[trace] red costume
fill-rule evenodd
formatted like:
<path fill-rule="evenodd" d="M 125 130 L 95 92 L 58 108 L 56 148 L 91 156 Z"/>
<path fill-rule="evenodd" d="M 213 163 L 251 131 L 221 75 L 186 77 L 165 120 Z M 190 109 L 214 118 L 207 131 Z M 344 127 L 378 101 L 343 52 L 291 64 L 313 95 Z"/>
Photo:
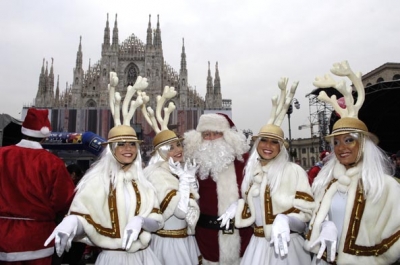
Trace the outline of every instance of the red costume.
<path fill-rule="evenodd" d="M 215 251 L 220 248 L 218 239 L 220 230 L 212 228 L 206 224 L 197 223 L 195 235 L 200 251 L 205 259 L 210 261 L 217 262 L 219 261 L 219 251 Z M 205 215 L 215 217 L 216 220 L 219 216 L 218 207 L 217 183 L 210 177 L 204 180 L 199 180 L 199 192 L 200 198 L 199 203 L 201 218 Z M 249 227 L 247 228 L 235 229 L 239 230 L 240 239 L 240 257 L 242 257 L 253 233 L 253 229 Z M 238 196 L 241 198 L 239 188 L 241 187 L 243 179 L 243 170 L 249 154 L 246 154 L 244 163 L 238 160 L 234 161 L 236 176 Z M 217 221 L 217 227 L 220 228 L 220 221 Z M 225 235 L 228 237 L 231 235 Z"/>
<path fill-rule="evenodd" d="M 48 248 L 43 246 L 47 238 L 56 226 L 55 220 L 57 215 L 66 213 L 73 196 L 74 185 L 64 163 L 61 159 L 42 148 L 39 142 L 23 140 L 16 145 L 0 148 L 0 185 L 1 189 L 0 198 L 0 261 L 11 262 L 29 260 L 37 260 L 36 264 L 51 264 L 51 256 L 54 252 L 53 244 Z M 35 134 L 34 137 L 41 136 Z"/>

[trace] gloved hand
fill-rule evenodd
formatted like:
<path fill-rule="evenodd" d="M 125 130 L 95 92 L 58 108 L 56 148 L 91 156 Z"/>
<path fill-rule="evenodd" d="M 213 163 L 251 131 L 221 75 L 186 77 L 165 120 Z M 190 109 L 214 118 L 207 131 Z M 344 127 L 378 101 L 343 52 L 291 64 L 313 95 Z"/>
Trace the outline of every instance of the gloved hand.
<path fill-rule="evenodd" d="M 278 214 L 275 218 L 275 219 L 272 225 L 271 232 L 271 239 L 270 243 L 274 245 L 275 253 L 280 256 L 283 257 L 288 254 L 288 243 L 290 240 L 290 236 L 289 217 L 286 215 L 282 214 Z"/>
<path fill-rule="evenodd" d="M 198 192 L 198 182 L 196 177 L 196 173 L 200 165 L 197 165 L 195 160 L 194 159 L 192 164 L 188 158 L 185 163 L 184 170 L 184 172 L 189 183 L 191 188 L 195 191 Z"/>
<path fill-rule="evenodd" d="M 136 241 L 140 232 L 141 231 L 144 220 L 144 218 L 140 216 L 134 216 L 128 223 L 125 228 L 122 240 L 122 249 L 127 250 L 132 246 L 133 241 Z"/>
<path fill-rule="evenodd" d="M 188 211 L 185 217 L 185 219 L 188 225 L 191 226 L 195 226 L 199 216 L 199 210 L 194 207 L 189 207 Z"/>
<path fill-rule="evenodd" d="M 178 160 L 178 162 L 174 162 L 172 158 L 173 157 L 170 157 L 168 163 L 169 161 L 169 166 L 171 173 L 177 175 L 179 177 L 183 175 L 185 173 L 183 169 L 182 168 L 181 164 Z"/>
<path fill-rule="evenodd" d="M 226 226 L 226 230 L 230 229 L 229 228 L 229 224 L 231 219 L 233 219 L 236 213 L 237 207 L 238 207 L 238 203 L 237 201 L 233 203 L 228 207 L 228 208 L 225 213 L 220 216 L 217 220 L 222 220 L 221 223 L 220 227 Z"/>
<path fill-rule="evenodd" d="M 335 259 L 336 253 L 336 248 L 338 233 L 337 229 L 335 225 L 332 221 L 324 221 L 321 227 L 321 231 L 319 237 L 314 241 L 310 247 L 312 248 L 313 247 L 319 243 L 321 244 L 317 257 L 320 260 L 322 256 L 326 248 L 327 250 L 327 260 L 332 263 Z"/>
<path fill-rule="evenodd" d="M 65 249 L 68 252 L 71 246 L 71 243 L 77 232 L 81 233 L 83 230 L 79 220 L 78 220 L 77 216 L 73 215 L 68 215 L 70 216 L 65 217 L 62 221 L 54 230 L 47 240 L 45 241 L 44 246 L 46 246 L 55 238 L 55 243 L 56 253 L 60 258 L 63 253 Z"/>

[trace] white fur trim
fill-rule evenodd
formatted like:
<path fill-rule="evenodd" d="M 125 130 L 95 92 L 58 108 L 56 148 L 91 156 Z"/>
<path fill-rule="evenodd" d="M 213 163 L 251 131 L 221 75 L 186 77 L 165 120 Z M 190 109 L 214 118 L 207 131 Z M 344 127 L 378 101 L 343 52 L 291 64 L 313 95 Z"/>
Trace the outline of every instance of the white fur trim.
<path fill-rule="evenodd" d="M 24 127 L 21 127 L 21 130 L 22 134 L 33 137 L 38 138 L 45 138 L 50 136 L 51 134 L 51 133 L 48 127 L 43 127 L 40 131 L 36 130 L 32 130 Z M 47 128 L 47 130 L 45 129 L 43 128 Z"/>
<path fill-rule="evenodd" d="M 218 174 L 217 186 L 218 202 L 218 216 L 222 215 L 232 203 L 238 201 L 239 197 L 239 191 L 236 179 L 236 174 L 235 170 L 234 163 L 231 163 L 228 167 L 228 169 Z M 239 264 L 240 250 L 241 246 L 240 241 L 241 243 L 239 232 L 236 228 L 233 234 L 223 234 L 222 231 L 219 231 L 219 239 L 220 255 L 219 260 L 220 264 Z"/>
<path fill-rule="evenodd" d="M 228 120 L 223 116 L 218 114 L 210 113 L 212 114 L 205 114 L 201 115 L 196 130 L 200 132 L 207 131 L 215 131 L 222 132 L 231 128 L 230 127 Z"/>

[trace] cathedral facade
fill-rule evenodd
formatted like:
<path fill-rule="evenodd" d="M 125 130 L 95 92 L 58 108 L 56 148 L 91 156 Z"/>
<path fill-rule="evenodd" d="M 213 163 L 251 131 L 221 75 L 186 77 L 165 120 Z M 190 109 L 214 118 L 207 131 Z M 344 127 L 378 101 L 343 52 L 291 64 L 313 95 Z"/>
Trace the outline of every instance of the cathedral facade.
<path fill-rule="evenodd" d="M 231 116 L 231 100 L 222 99 L 221 84 L 217 62 L 215 66 L 215 73 L 213 81 L 210 65 L 208 61 L 208 71 L 206 83 L 207 92 L 204 98 L 197 93 L 188 83 L 188 73 L 184 40 L 182 42 L 182 48 L 179 73 L 164 60 L 159 16 L 155 28 L 152 27 L 150 15 L 147 27 L 147 35 L 145 43 L 133 34 L 120 43 L 118 29 L 117 14 L 111 31 L 108 13 L 104 33 L 101 53 L 101 57 L 94 65 L 90 63 L 86 71 L 82 68 L 83 62 L 83 52 L 82 37 L 80 37 L 75 66 L 73 70 L 73 80 L 71 85 L 67 85 L 65 91 L 60 90 L 59 79 L 55 83 L 54 72 L 54 64 L 53 57 L 50 66 L 43 60 L 38 89 L 35 101 L 35 107 L 51 109 L 51 120 L 54 131 L 74 131 L 78 132 L 91 131 L 105 138 L 107 137 L 108 130 L 114 125 L 109 108 L 108 95 L 109 73 L 112 71 L 117 73 L 119 80 L 117 89 L 123 98 L 128 86 L 134 84 L 138 76 L 147 77 L 149 85 L 146 91 L 151 100 L 148 105 L 155 109 L 156 96 L 162 94 L 164 86 L 173 86 L 178 93 L 176 97 L 171 99 L 177 107 L 171 116 L 169 127 L 179 134 L 196 127 L 199 116 L 206 112 L 222 112 Z M 138 109 L 132 125 L 150 146 L 150 140 L 154 134 Z"/>

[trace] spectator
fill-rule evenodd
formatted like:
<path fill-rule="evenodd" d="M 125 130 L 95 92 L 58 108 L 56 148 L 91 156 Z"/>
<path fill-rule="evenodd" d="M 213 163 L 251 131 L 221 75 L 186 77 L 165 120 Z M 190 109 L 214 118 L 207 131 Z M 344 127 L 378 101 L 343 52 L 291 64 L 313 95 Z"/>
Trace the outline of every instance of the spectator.
<path fill-rule="evenodd" d="M 322 167 L 328 159 L 329 152 L 328 151 L 324 151 L 322 152 L 321 152 L 319 157 L 320 161 L 319 161 L 312 167 L 311 167 L 307 173 L 308 173 L 308 180 L 311 187 L 315 178 L 318 174 Z"/>
<path fill-rule="evenodd" d="M 64 163 L 61 159 L 42 148 L 41 144 L 50 134 L 51 127 L 48 118 L 48 110 L 41 110 L 30 107 L 22 124 L 21 130 L 23 138 L 18 144 L 0 148 L 0 186 L 2 190 L 0 194 L 0 264 L 30 264 L 35 265 L 51 264 L 54 251 L 53 243 L 45 248 L 43 243 L 56 225 L 56 217 L 66 213 L 72 199 L 74 191 L 74 185 Z"/>

